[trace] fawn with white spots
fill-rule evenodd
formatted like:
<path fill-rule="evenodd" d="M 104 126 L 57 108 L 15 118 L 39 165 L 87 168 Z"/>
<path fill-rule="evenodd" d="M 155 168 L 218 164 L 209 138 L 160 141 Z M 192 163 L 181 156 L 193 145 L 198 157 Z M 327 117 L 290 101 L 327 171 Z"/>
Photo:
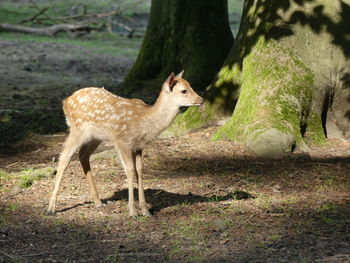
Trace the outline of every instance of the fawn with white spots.
<path fill-rule="evenodd" d="M 70 161 L 73 154 L 79 149 L 79 158 L 85 174 L 87 178 L 94 203 L 98 206 L 102 206 L 91 172 L 90 157 L 102 141 L 108 141 L 113 143 L 121 158 L 127 178 L 129 199 L 128 205 L 130 218 L 138 215 L 134 202 L 133 179 L 135 175 L 138 180 L 138 196 L 141 215 L 150 216 L 146 203 L 143 186 L 142 169 L 142 151 L 145 145 L 155 138 L 170 125 L 176 116 L 181 106 L 201 105 L 204 100 L 194 92 L 189 83 L 182 78 L 183 71 L 176 76 L 172 73 L 163 84 L 161 92 L 157 100 L 152 107 L 137 99 L 128 99 L 117 96 L 101 88 L 85 88 L 77 91 L 65 100 L 63 108 L 70 131 L 59 160 L 54 189 L 49 203 L 48 214 L 54 214 L 59 188 L 63 174 Z"/>

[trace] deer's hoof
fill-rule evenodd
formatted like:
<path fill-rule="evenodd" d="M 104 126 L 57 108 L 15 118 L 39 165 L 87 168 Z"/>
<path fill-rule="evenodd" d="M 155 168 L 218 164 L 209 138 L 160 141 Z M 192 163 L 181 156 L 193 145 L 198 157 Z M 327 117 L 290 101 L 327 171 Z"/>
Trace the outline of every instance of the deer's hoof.
<path fill-rule="evenodd" d="M 142 211 L 142 216 L 149 217 L 153 216 L 152 215 L 148 210 L 143 212 Z"/>
<path fill-rule="evenodd" d="M 56 212 L 54 211 L 49 210 L 45 212 L 45 215 L 50 216 L 55 216 L 56 214 Z"/>

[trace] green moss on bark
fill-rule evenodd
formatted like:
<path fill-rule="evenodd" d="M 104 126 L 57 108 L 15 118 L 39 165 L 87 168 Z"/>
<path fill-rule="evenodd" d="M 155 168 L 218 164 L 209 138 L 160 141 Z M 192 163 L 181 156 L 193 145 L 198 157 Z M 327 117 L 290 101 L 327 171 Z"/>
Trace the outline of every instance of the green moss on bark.
<path fill-rule="evenodd" d="M 307 143 L 314 144 L 320 146 L 324 145 L 327 143 L 327 139 L 324 130 L 323 131 L 322 120 L 321 115 L 314 112 L 311 112 L 311 113 L 308 118 L 307 124 L 307 128 L 304 136 Z"/>
<path fill-rule="evenodd" d="M 278 131 L 281 135 L 292 136 L 291 144 L 281 151 L 290 151 L 294 143 L 298 143 L 302 141 L 301 128 L 307 116 L 312 97 L 313 87 L 313 74 L 291 51 L 279 45 L 278 43 L 271 40 L 266 42 L 262 37 L 257 43 L 250 54 L 246 56 L 243 62 L 243 69 L 241 93 L 234 112 L 228 123 L 227 123 L 214 135 L 214 139 L 226 138 L 232 140 L 236 140 L 245 142 L 253 147 L 256 143 L 260 143 L 259 138 L 269 130 Z M 279 138 L 273 138 L 277 141 Z"/>

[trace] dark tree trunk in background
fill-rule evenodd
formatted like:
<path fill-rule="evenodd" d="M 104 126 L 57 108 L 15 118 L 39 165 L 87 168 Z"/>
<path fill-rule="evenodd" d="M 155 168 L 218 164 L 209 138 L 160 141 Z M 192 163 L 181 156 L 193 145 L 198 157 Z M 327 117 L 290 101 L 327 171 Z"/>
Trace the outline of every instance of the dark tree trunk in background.
<path fill-rule="evenodd" d="M 184 76 L 192 85 L 197 90 L 204 90 L 210 83 L 221 67 L 233 44 L 233 37 L 229 26 L 228 17 L 227 0 L 202 0 L 198 1 L 188 0 L 153 0 L 146 34 L 136 62 L 125 78 L 124 87 L 129 91 L 138 90 L 142 88 L 158 91 L 161 84 L 171 72 L 179 73 L 182 69 L 186 70 Z"/>
<path fill-rule="evenodd" d="M 198 128 L 211 123 L 216 122 L 234 109 L 232 116 L 213 138 L 217 139 L 224 138 L 245 143 L 259 156 L 278 158 L 295 149 L 308 150 L 307 143 L 325 143 L 327 137 L 350 138 L 350 0 L 315 0 L 311 1 L 293 0 L 245 0 L 242 19 L 239 31 L 233 47 L 223 66 L 212 84 L 206 91 L 207 102 L 203 108 L 191 108 L 177 118 L 172 130 L 177 132 Z"/>

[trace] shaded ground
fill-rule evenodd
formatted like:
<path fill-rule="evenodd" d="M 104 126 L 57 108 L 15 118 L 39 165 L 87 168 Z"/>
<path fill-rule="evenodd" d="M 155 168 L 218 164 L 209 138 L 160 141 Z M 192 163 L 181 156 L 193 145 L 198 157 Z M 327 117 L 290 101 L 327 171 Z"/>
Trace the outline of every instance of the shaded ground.
<path fill-rule="evenodd" d="M 28 132 L 45 133 L 51 133 L 61 131 L 65 129 L 64 119 L 62 115 L 62 100 L 76 90 L 89 86 L 103 87 L 121 95 L 127 95 L 117 88 L 127 71 L 134 61 L 141 40 L 129 40 L 125 38 L 107 38 L 103 41 L 103 36 L 98 41 L 99 46 L 94 47 L 94 41 L 86 40 L 86 46 L 82 46 L 84 40 L 70 44 L 66 40 L 61 43 L 56 40 L 52 41 L 48 38 L 44 38 L 40 41 L 30 41 L 11 39 L 0 39 L 0 147 L 8 145 L 24 137 Z M 100 43 L 106 42 L 105 47 Z"/>
<path fill-rule="evenodd" d="M 305 262 L 350 262 L 350 224 L 349 167 L 350 144 L 337 141 L 323 148 L 315 148 L 311 156 L 293 155 L 280 161 L 258 160 L 242 146 L 225 141 L 213 142 L 209 138 L 217 128 L 210 128 L 183 137 L 159 139 L 146 150 L 145 169 L 146 198 L 152 205 L 153 217 L 133 220 L 127 217 L 127 191 L 124 174 L 110 146 L 104 144 L 93 157 L 92 165 L 100 195 L 106 206 L 98 209 L 91 203 L 87 183 L 77 159 L 71 163 L 64 177 L 58 203 L 58 214 L 52 218 L 44 215 L 53 185 L 53 176 L 48 172 L 36 177 L 32 182 L 25 182 L 37 169 L 49 166 L 56 167 L 56 161 L 66 135 L 44 136 L 36 135 L 26 140 L 28 151 L 13 155 L 0 155 L 0 165 L 6 172 L 2 171 L 0 185 L 0 262 Z"/>

